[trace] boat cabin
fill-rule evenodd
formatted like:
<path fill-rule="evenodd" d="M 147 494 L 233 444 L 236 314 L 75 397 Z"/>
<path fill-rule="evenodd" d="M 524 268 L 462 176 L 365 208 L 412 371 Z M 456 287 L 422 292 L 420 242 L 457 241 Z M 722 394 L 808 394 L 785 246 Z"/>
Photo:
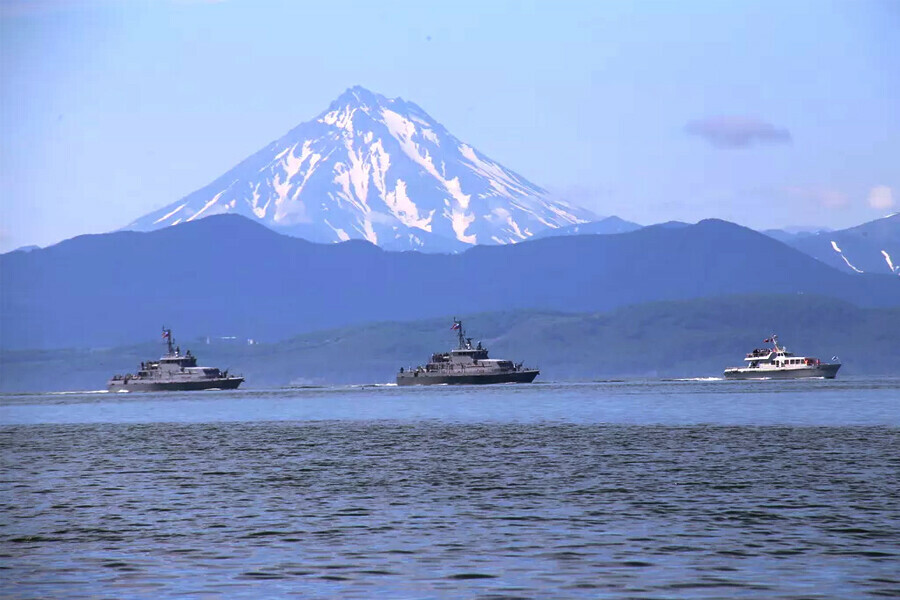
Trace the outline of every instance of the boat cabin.
<path fill-rule="evenodd" d="M 164 357 L 160 359 L 161 366 L 163 365 L 180 368 L 196 367 L 197 363 L 196 357 L 191 355 L 190 350 L 186 355 L 182 356 L 177 355 Z"/>
<path fill-rule="evenodd" d="M 450 351 L 449 356 L 449 360 L 452 362 L 457 362 L 468 363 L 488 359 L 488 350 L 481 348 L 479 343 L 479 348 L 472 349 L 472 348 L 455 349 Z"/>
<path fill-rule="evenodd" d="M 798 357 L 793 353 L 787 351 L 786 347 L 779 346 L 777 340 L 777 336 L 773 335 L 770 341 L 773 343 L 773 348 L 757 348 L 747 354 L 744 360 L 748 362 L 748 368 L 752 369 L 761 368 L 776 368 L 807 367 L 819 365 L 821 361 L 813 357 Z"/>

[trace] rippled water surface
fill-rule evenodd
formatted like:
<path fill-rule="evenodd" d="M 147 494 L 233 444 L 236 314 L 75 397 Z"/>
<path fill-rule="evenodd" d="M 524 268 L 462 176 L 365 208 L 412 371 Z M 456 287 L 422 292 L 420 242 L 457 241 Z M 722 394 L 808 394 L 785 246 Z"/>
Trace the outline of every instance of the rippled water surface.
<path fill-rule="evenodd" d="M 306 389 L 187 394 L 80 394 L 3 396 L 0 408 L 0 541 L 0 594 L 11 597 L 264 597 L 703 598 L 853 598 L 900 595 L 900 379 L 820 382 L 609 382 L 592 384 L 403 389 L 384 387 Z"/>

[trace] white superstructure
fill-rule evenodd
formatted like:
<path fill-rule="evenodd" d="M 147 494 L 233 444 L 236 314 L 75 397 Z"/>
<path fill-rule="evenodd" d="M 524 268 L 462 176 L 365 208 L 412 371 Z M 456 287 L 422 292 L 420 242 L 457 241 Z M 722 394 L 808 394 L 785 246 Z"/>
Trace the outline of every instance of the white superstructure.
<path fill-rule="evenodd" d="M 781 379 L 804 378 L 834 378 L 841 365 L 836 356 L 833 363 L 825 363 L 814 357 L 799 356 L 787 351 L 786 347 L 779 345 L 777 335 L 773 335 L 763 343 L 772 343 L 772 348 L 758 348 L 747 354 L 744 360 L 748 365 L 741 367 L 732 367 L 725 369 L 724 374 L 725 379 L 763 379 L 776 378 Z"/>

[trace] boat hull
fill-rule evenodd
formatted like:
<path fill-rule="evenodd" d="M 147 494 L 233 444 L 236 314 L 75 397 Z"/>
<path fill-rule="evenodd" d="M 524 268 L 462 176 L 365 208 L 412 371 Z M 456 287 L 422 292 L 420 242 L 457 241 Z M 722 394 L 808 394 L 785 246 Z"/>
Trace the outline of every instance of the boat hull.
<path fill-rule="evenodd" d="M 532 383 L 539 373 L 539 370 L 520 370 L 497 373 L 469 374 L 453 374 L 429 372 L 418 372 L 414 371 L 398 374 L 396 380 L 397 385 L 401 386 L 449 384 L 454 385 L 476 385 L 510 383 Z"/>
<path fill-rule="evenodd" d="M 828 379 L 834 379 L 841 364 L 821 364 L 815 366 L 796 368 L 773 369 L 743 368 L 725 369 L 723 378 L 731 380 L 787 379 L 823 378 Z"/>
<path fill-rule="evenodd" d="M 223 378 L 205 379 L 178 381 L 162 381 L 130 379 L 126 383 L 124 379 L 112 380 L 108 383 L 108 390 L 112 392 L 122 391 L 137 392 L 172 391 L 230 390 L 237 389 L 244 380 L 243 376 Z"/>

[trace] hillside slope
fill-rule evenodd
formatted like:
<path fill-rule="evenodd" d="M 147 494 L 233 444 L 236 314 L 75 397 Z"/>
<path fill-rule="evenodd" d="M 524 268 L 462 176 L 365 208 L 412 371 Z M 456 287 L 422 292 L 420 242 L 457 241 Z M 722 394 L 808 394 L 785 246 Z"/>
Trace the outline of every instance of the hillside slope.
<path fill-rule="evenodd" d="M 653 303 L 626 307 L 609 312 L 581 314 L 525 311 L 463 315 L 468 333 L 486 344 L 494 358 L 508 358 L 541 367 L 540 381 L 579 380 L 626 377 L 719 377 L 724 367 L 742 363 L 743 354 L 774 332 L 793 351 L 828 359 L 837 354 L 844 364 L 839 376 L 900 374 L 900 308 L 862 309 L 841 301 L 802 295 L 752 295 L 700 300 Z M 279 343 L 251 345 L 235 340 L 179 338 L 183 349 L 191 348 L 204 364 L 228 368 L 247 376 L 247 387 L 348 383 L 382 383 L 392 381 L 398 367 L 423 363 L 431 353 L 454 345 L 450 316 L 435 319 L 385 322 L 307 333 Z M 102 389 L 110 374 L 132 371 L 139 362 L 160 355 L 162 343 L 155 341 L 138 345 L 100 350 L 7 351 L 0 353 L 0 391 L 77 390 Z"/>
<path fill-rule="evenodd" d="M 336 244 L 316 244 L 279 234 L 239 216 L 221 215 L 149 233 L 124 232 L 75 238 L 46 249 L 0 255 L 0 344 L 5 348 L 93 347 L 129 343 L 155 335 L 161 325 L 172 326 L 181 337 L 228 335 L 273 342 L 305 331 L 376 321 L 519 309 L 599 311 L 635 303 L 748 293 L 806 293 L 838 298 L 864 306 L 900 305 L 900 282 L 896 277 L 843 274 L 766 236 L 726 222 L 712 220 L 681 228 L 649 227 L 626 234 L 548 238 L 509 246 L 478 246 L 458 255 L 386 252 L 362 240 Z"/>

